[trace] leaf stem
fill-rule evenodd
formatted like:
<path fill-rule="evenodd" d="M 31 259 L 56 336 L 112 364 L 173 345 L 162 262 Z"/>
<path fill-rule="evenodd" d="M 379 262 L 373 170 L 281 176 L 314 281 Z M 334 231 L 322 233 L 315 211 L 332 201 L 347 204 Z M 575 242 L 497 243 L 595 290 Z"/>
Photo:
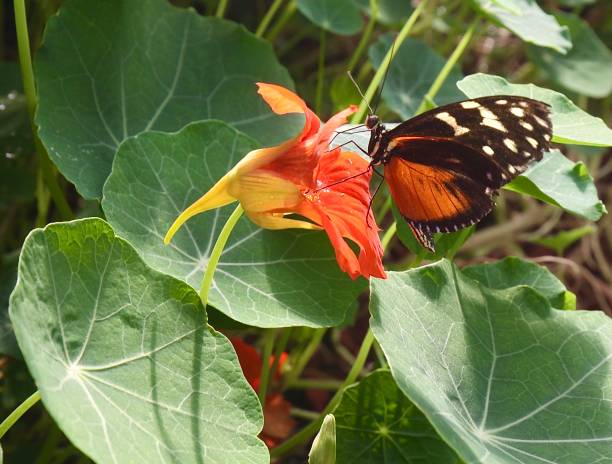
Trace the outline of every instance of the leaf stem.
<path fill-rule="evenodd" d="M 316 351 L 327 329 L 325 328 L 315 330 L 308 344 L 304 350 L 300 355 L 285 379 L 283 383 L 283 389 L 290 387 L 294 381 L 298 378 Z"/>
<path fill-rule="evenodd" d="M 397 230 L 397 223 L 393 222 L 387 229 L 384 234 L 382 240 L 381 238 L 381 243 L 384 251 L 385 250 L 386 251 L 389 244 L 395 234 Z"/>
<path fill-rule="evenodd" d="M 467 30 L 449 58 L 446 62 L 427 92 L 416 112 L 417 115 L 425 111 L 430 104 L 432 104 L 435 97 L 452 69 L 457 63 L 467 47 L 480 20 L 478 15 L 471 23 Z"/>
<path fill-rule="evenodd" d="M 30 45 L 28 30 L 25 0 L 13 0 L 17 37 L 19 58 L 20 62 L 22 78 L 27 107 L 36 150 L 38 155 L 38 169 L 42 176 L 61 217 L 65 220 L 70 220 L 74 218 L 73 214 L 56 177 L 53 166 L 44 147 L 38 138 L 37 131 L 34 120 L 37 99 L 32 65 Z M 39 198 L 39 204 L 43 204 L 44 200 Z M 40 189 L 36 191 L 40 193 Z"/>
<path fill-rule="evenodd" d="M 321 114 L 321 109 L 323 97 L 323 91 L 325 72 L 325 64 L 326 42 L 326 31 L 323 29 L 321 29 L 320 34 L 319 53 L 317 73 L 317 81 L 315 103 L 315 114 Z"/>
<path fill-rule="evenodd" d="M 352 71 L 359 61 L 364 51 L 366 46 L 369 42 L 377 20 L 378 14 L 378 0 L 370 0 L 370 17 L 363 34 L 359 42 L 355 51 L 351 57 L 347 67 L 348 71 Z"/>
<path fill-rule="evenodd" d="M 348 386 L 354 383 L 366 362 L 369 352 L 374 341 L 374 337 L 371 329 L 368 329 L 358 353 L 354 364 L 339 389 L 324 409 L 319 415 L 317 419 L 311 422 L 300 431 L 278 446 L 270 451 L 271 458 L 277 458 L 283 456 L 295 447 L 306 442 L 315 434 L 320 427 L 326 415 L 336 407 L 340 400 L 344 390 Z"/>
<path fill-rule="evenodd" d="M 396 54 L 400 46 L 411 31 L 419 16 L 427 4 L 429 0 L 422 0 L 413 12 L 400 31 L 393 44 L 388 51 L 365 93 L 365 100 L 361 102 L 358 110 L 350 122 L 354 123 L 362 121 L 366 113 L 368 104 L 370 103 L 383 79 L 394 55 Z"/>
<path fill-rule="evenodd" d="M 256 30 L 255 35 L 258 37 L 262 37 L 274 16 L 284 0 L 274 0 L 274 1 L 264 16 L 257 29 Z"/>
<path fill-rule="evenodd" d="M 279 340 L 276 345 L 274 352 L 274 360 L 272 364 L 270 369 L 272 373 L 276 373 L 278 369 L 279 364 L 281 356 L 287 345 L 292 330 L 291 326 L 287 328 L 283 329 Z"/>
<path fill-rule="evenodd" d="M 330 390 L 335 391 L 339 389 L 342 385 L 342 381 L 333 379 L 312 379 L 298 379 L 294 381 L 291 385 L 291 389 L 309 389 Z"/>
<path fill-rule="evenodd" d="M 273 27 L 268 34 L 267 38 L 270 42 L 274 42 L 274 41 L 285 25 L 291 18 L 297 9 L 297 5 L 295 0 L 291 0 L 286 6 L 278 19 Z"/>
<path fill-rule="evenodd" d="M 205 309 L 208 303 L 209 292 L 213 281 L 213 277 L 215 272 L 222 252 L 226 244 L 230 234 L 239 219 L 242 215 L 244 210 L 240 204 L 238 205 L 227 220 L 220 233 L 213 248 L 209 261 L 204 274 L 199 294 L 204 307 Z"/>
<path fill-rule="evenodd" d="M 260 375 L 260 380 L 258 392 L 258 397 L 263 408 L 265 405 L 265 400 L 270 377 L 270 360 L 272 353 L 275 338 L 277 331 L 274 329 L 268 329 L 264 334 L 264 343 L 262 353 L 262 369 Z"/>
<path fill-rule="evenodd" d="M 19 418 L 35 404 L 39 401 L 41 397 L 38 390 L 20 404 L 0 425 L 0 438 L 2 438 L 7 431 L 12 427 Z"/>
<path fill-rule="evenodd" d="M 223 18 L 228 5 L 228 0 L 220 0 L 217 9 L 216 13 L 216 17 L 221 18 Z"/>

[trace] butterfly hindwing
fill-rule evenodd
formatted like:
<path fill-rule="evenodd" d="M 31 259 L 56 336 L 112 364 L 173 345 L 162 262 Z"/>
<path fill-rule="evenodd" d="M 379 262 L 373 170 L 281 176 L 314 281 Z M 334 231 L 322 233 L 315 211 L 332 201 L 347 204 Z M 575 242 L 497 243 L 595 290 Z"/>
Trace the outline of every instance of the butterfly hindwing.
<path fill-rule="evenodd" d="M 548 105 L 532 99 L 512 96 L 493 96 L 464 101 L 431 110 L 405 122 L 382 134 L 381 145 L 386 152 L 385 176 L 396 204 L 421 244 L 430 250 L 434 250 L 432 234 L 436 232 L 450 232 L 476 223 L 490 211 L 493 205 L 492 197 L 496 190 L 526 170 L 529 163 L 541 159 L 544 151 L 549 149 L 552 135 L 552 127 Z"/>

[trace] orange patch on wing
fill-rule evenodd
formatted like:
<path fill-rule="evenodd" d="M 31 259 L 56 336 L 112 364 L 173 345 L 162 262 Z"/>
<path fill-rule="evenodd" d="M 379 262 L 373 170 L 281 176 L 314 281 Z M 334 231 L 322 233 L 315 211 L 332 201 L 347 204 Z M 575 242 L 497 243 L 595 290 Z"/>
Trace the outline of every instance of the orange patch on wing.
<path fill-rule="evenodd" d="M 398 157 L 393 157 L 385 168 L 385 178 L 391 191 L 392 196 L 402 215 L 414 221 L 427 222 L 447 221 L 466 213 L 470 208 L 469 198 L 457 189 L 450 190 L 447 186 L 455 181 L 456 175 L 452 172 L 426 165 L 410 162 Z"/>

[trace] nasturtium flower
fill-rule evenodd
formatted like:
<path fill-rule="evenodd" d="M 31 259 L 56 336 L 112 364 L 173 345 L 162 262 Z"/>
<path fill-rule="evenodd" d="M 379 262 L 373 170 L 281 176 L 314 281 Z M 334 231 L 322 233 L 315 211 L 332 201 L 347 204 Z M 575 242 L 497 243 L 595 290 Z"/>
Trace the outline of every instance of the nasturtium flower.
<path fill-rule="evenodd" d="M 356 153 L 328 147 L 330 138 L 336 129 L 347 121 L 347 117 L 357 110 L 352 106 L 336 114 L 325 124 L 307 107 L 304 101 L 291 91 L 278 85 L 258 83 L 258 92 L 276 114 L 302 113 L 305 117 L 305 123 L 300 135 L 279 145 L 252 151 L 241 160 L 203 196 L 180 214 L 165 237 L 166 244 L 186 220 L 199 213 L 239 201 L 250 219 L 261 227 L 269 229 L 299 228 L 306 229 L 324 229 L 333 245 L 339 266 L 354 279 L 358 276 L 386 278 L 382 262 L 382 249 L 375 220 L 369 207 L 370 201 L 369 183 L 371 176 L 367 161 Z M 355 243 L 360 249 L 358 258 L 346 239 Z M 334 183 L 360 173 L 364 174 L 338 183 Z M 294 215 L 309 219 L 302 220 Z"/>
<path fill-rule="evenodd" d="M 269 448 L 272 448 L 285 439 L 291 434 L 296 425 L 295 420 L 290 416 L 291 405 L 280 392 L 276 392 L 271 388 L 265 399 L 263 408 L 264 418 L 264 426 L 260 436 Z M 237 337 L 231 337 L 230 340 L 236 352 L 240 364 L 246 379 L 254 390 L 258 391 L 263 362 L 257 350 Z M 270 374 L 272 384 L 280 379 L 283 365 L 287 359 L 287 354 L 283 352 L 280 356 L 276 371 Z M 274 356 L 270 356 L 268 361 L 271 368 L 274 362 Z"/>

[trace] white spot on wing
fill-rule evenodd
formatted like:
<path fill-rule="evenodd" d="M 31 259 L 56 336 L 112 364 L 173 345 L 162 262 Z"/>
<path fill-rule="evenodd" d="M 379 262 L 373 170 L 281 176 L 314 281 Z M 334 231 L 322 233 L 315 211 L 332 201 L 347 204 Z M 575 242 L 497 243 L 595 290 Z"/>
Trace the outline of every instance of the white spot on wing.
<path fill-rule="evenodd" d="M 507 100 L 503 99 L 501 99 L 494 102 L 499 105 L 503 105 L 507 104 Z"/>
<path fill-rule="evenodd" d="M 498 118 L 495 114 L 486 108 L 482 107 L 480 107 L 479 110 L 480 114 L 483 119 L 492 119 L 497 120 Z"/>
<path fill-rule="evenodd" d="M 519 152 L 518 151 L 516 144 L 514 141 L 508 138 L 505 138 L 503 141 L 504 145 L 509 149 L 515 153 Z"/>
<path fill-rule="evenodd" d="M 511 113 L 518 117 L 522 117 L 525 115 L 525 111 L 521 108 L 517 107 L 512 107 L 510 110 Z"/>
<path fill-rule="evenodd" d="M 510 165 L 508 165 L 508 170 L 511 174 L 515 174 L 516 172 L 516 168 L 514 166 Z"/>
<path fill-rule="evenodd" d="M 487 118 L 482 120 L 481 125 L 490 127 L 498 130 L 503 132 L 507 132 L 506 128 L 505 127 L 499 120 L 495 119 L 489 119 Z"/>
<path fill-rule="evenodd" d="M 533 125 L 523 120 L 520 120 L 519 123 L 522 127 L 530 131 L 533 131 Z"/>
<path fill-rule="evenodd" d="M 523 151 L 523 155 L 525 158 L 529 158 L 531 155 L 532 154 L 526 151 Z"/>
<path fill-rule="evenodd" d="M 521 107 L 526 108 L 528 107 L 528 103 L 524 101 L 521 101 L 518 103 Z"/>
<path fill-rule="evenodd" d="M 464 127 L 459 125 L 456 119 L 451 115 L 447 112 L 442 112 L 435 115 L 436 118 L 439 119 L 450 126 L 454 131 L 454 136 L 459 136 L 469 132 L 469 128 Z"/>
<path fill-rule="evenodd" d="M 531 137 L 526 137 L 526 140 L 535 148 L 537 148 L 538 144 L 537 140 Z"/>
<path fill-rule="evenodd" d="M 551 138 L 549 134 L 544 134 L 544 136 L 543 136 L 546 141 L 550 141 Z"/>
<path fill-rule="evenodd" d="M 534 114 L 533 116 L 537 123 L 542 126 L 546 128 L 548 128 L 549 127 L 547 122 L 538 116 Z"/>
<path fill-rule="evenodd" d="M 470 109 L 479 108 L 480 106 L 480 104 L 478 102 L 474 101 L 465 101 L 461 103 L 459 105 L 465 109 Z"/>
<path fill-rule="evenodd" d="M 494 151 L 490 146 L 486 145 L 482 147 L 482 148 L 485 154 L 490 155 L 488 156 L 492 156 L 494 155 Z"/>

